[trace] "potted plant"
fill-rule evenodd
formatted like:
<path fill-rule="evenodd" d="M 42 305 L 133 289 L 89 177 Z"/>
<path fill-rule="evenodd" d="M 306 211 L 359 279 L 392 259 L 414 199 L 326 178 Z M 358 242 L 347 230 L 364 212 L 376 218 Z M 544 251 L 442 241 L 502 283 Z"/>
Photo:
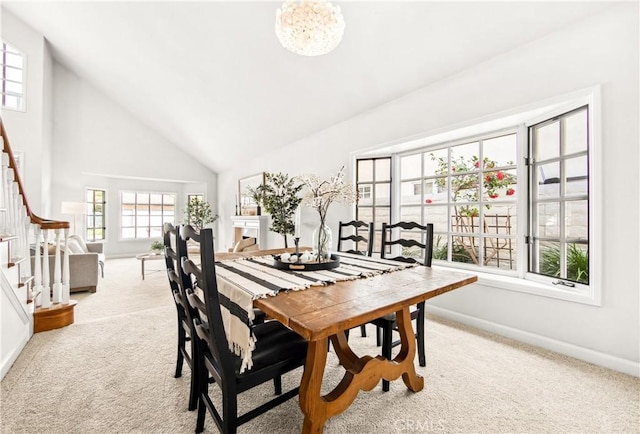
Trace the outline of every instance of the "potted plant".
<path fill-rule="evenodd" d="M 184 211 L 185 215 L 185 223 L 192 226 L 199 231 L 208 224 L 215 222 L 218 218 L 218 214 L 214 216 L 209 203 L 197 197 L 192 197 L 188 203 Z"/>
<path fill-rule="evenodd" d="M 271 225 L 270 230 L 284 236 L 284 247 L 288 248 L 287 234 L 293 235 L 295 228 L 293 217 L 302 199 L 298 194 L 302 188 L 295 178 L 289 178 L 288 174 L 279 173 L 275 174 L 269 173 L 265 173 L 265 183 L 256 188 L 258 189 L 265 211 L 271 215 Z"/>
<path fill-rule="evenodd" d="M 153 241 L 150 247 L 152 252 L 156 254 L 157 254 L 163 251 L 164 247 L 164 246 L 163 242 L 159 241 Z"/>
<path fill-rule="evenodd" d="M 247 186 L 246 189 L 253 202 L 257 203 L 256 204 L 256 215 L 261 215 L 261 209 L 263 201 L 263 193 L 262 184 L 256 187 Z"/>

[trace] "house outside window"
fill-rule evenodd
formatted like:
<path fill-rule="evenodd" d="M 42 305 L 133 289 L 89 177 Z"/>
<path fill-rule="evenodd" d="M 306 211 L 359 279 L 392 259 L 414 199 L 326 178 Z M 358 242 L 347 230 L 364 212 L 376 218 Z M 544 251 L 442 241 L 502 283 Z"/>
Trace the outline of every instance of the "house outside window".
<path fill-rule="evenodd" d="M 382 222 L 390 223 L 391 211 L 391 157 L 382 157 L 380 158 L 374 158 L 358 159 L 356 162 L 356 185 L 359 193 L 359 197 L 356 209 L 356 219 L 367 223 L 374 222 L 374 235 L 373 252 L 380 252 L 382 228 Z M 366 236 L 365 231 L 358 231 L 363 232 L 361 235 Z"/>
<path fill-rule="evenodd" d="M 141 239 L 158 238 L 162 236 L 163 226 L 165 222 L 174 223 L 175 219 L 175 211 L 176 195 L 168 193 L 122 192 L 121 193 L 121 239 Z"/>
<path fill-rule="evenodd" d="M 1 90 L 2 108 L 24 111 L 24 56 L 19 50 L 3 41 L 2 40 L 1 53 Z"/>
<path fill-rule="evenodd" d="M 105 220 L 106 214 L 106 190 L 100 189 L 94 189 L 88 188 L 86 191 L 86 207 L 87 211 L 86 230 L 86 237 L 87 241 L 98 241 L 106 239 L 106 224 Z"/>

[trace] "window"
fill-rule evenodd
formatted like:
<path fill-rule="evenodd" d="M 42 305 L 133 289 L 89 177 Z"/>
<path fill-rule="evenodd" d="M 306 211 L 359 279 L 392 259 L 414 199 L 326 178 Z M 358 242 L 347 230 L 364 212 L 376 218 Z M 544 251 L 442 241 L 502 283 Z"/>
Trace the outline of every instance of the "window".
<path fill-rule="evenodd" d="M 399 220 L 434 224 L 434 259 L 469 264 L 485 268 L 515 270 L 517 266 L 516 236 L 517 180 L 516 159 L 517 143 L 515 130 L 490 134 L 468 140 L 437 146 L 400 156 L 400 207 Z"/>
<path fill-rule="evenodd" d="M 554 283 L 572 287 L 575 283 L 589 284 L 589 125 L 588 107 L 582 107 L 543 121 L 529 127 L 529 156 L 528 163 L 530 183 L 529 236 L 529 271 L 541 275 L 558 278 Z"/>
<path fill-rule="evenodd" d="M 106 225 L 105 221 L 106 211 L 106 191 L 98 189 L 87 189 L 86 192 L 87 218 L 86 226 L 87 230 L 86 237 L 87 241 L 93 241 L 104 240 L 106 237 Z"/>
<path fill-rule="evenodd" d="M 356 182 L 359 193 L 359 197 L 356 209 L 356 219 L 369 223 L 374 222 L 374 241 L 373 252 L 380 252 L 382 227 L 383 222 L 390 223 L 391 211 L 391 157 L 359 159 L 356 162 Z"/>
<path fill-rule="evenodd" d="M 157 238 L 162 236 L 163 225 L 165 222 L 174 223 L 175 215 L 175 194 L 156 193 L 121 192 L 121 238 L 125 239 L 148 238 Z"/>
<path fill-rule="evenodd" d="M 2 50 L 1 54 L 2 60 L 2 108 L 18 110 L 24 110 L 24 71 L 23 56 L 21 52 L 7 43 L 2 42 Z"/>
<path fill-rule="evenodd" d="M 386 217 L 395 222 L 403 220 L 434 224 L 434 265 L 465 269 L 479 273 L 481 280 L 492 286 L 590 304 L 600 305 L 601 250 L 602 235 L 598 222 L 602 221 L 601 149 L 593 139 L 599 137 L 599 88 L 576 92 L 569 97 L 554 98 L 526 112 L 514 111 L 502 118 L 392 145 L 383 150 L 389 152 L 393 176 L 387 176 L 394 200 L 387 199 Z M 357 159 L 357 181 L 361 199 L 357 209 L 359 219 L 367 221 L 377 216 L 377 187 L 373 159 Z M 366 197 L 364 185 L 371 186 L 372 198 Z"/>
<path fill-rule="evenodd" d="M 195 199 L 199 201 L 204 201 L 204 194 L 188 194 L 187 197 L 187 203 L 188 203 L 193 199 Z"/>

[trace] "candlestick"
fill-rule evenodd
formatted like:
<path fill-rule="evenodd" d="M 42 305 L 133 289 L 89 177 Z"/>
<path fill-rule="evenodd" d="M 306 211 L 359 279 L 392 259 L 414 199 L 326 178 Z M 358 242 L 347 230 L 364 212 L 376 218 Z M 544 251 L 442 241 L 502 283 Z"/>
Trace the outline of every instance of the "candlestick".
<path fill-rule="evenodd" d="M 300 208 L 299 206 L 296 210 L 295 214 L 294 225 L 294 238 L 300 238 L 300 234 L 301 216 Z"/>
<path fill-rule="evenodd" d="M 295 255 L 299 256 L 299 242 L 300 238 L 298 237 L 294 237 L 295 251 Z"/>

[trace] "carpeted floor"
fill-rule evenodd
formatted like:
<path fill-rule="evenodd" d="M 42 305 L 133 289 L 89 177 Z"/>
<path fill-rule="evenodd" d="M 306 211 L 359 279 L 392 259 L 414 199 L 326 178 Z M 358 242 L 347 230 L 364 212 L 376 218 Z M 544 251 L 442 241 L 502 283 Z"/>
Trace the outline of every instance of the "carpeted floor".
<path fill-rule="evenodd" d="M 150 272 L 142 282 L 139 261 L 132 259 L 108 260 L 97 294 L 72 294 L 78 302 L 75 324 L 67 328 L 34 335 L 1 384 L 1 433 L 193 433 L 196 413 L 186 411 L 190 372 L 186 367 L 182 378 L 172 378 L 175 366 L 176 316 L 164 271 Z M 417 369 L 425 378 L 425 389 L 419 393 L 408 392 L 400 380 L 391 384 L 391 392 L 382 393 L 379 386 L 369 393 L 361 393 L 346 412 L 329 420 L 324 433 L 389 433 L 404 432 L 479 433 L 636 433 L 640 431 L 640 380 L 550 352 L 436 318 L 427 320 L 427 367 Z M 296 398 L 240 427 L 240 433 L 300 433 L 302 425 L 302 415 Z M 361 338 L 357 330 L 349 342 L 361 354 L 378 352 L 372 327 L 367 338 Z M 332 352 L 329 356 L 324 382 L 327 391 L 340 380 L 342 372 Z M 241 398 L 241 409 L 272 393 L 272 384 L 267 384 Z M 284 379 L 285 387 L 298 383 L 302 374 L 300 369 Z M 147 263 L 149 270 L 161 270 L 162 260 Z M 218 432 L 208 417 L 205 432 Z"/>

